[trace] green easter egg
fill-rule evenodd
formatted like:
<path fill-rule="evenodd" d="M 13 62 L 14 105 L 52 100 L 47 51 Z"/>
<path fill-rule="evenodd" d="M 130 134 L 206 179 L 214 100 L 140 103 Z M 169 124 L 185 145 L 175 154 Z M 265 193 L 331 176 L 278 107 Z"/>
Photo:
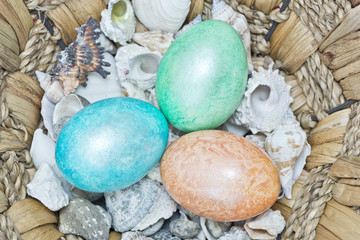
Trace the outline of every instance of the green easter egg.
<path fill-rule="evenodd" d="M 187 132 L 215 128 L 222 124 L 231 116 L 238 106 L 243 96 L 247 82 L 248 71 L 246 51 L 240 37 L 230 24 L 216 20 L 209 20 L 198 24 L 192 27 L 179 36 L 172 44 L 164 56 L 159 66 L 156 83 L 156 93 L 157 99 L 160 109 L 170 123 L 177 128 Z"/>

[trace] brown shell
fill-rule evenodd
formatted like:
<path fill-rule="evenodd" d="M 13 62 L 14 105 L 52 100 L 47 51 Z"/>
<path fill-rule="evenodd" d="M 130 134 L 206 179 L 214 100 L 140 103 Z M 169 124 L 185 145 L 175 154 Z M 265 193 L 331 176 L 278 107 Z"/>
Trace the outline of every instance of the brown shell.
<path fill-rule="evenodd" d="M 95 19 L 90 17 L 87 22 L 78 29 L 78 36 L 76 40 L 67 47 L 64 51 L 60 52 L 57 58 L 58 62 L 57 66 L 51 72 L 53 82 L 55 80 L 62 82 L 64 89 L 64 94 L 67 95 L 73 93 L 80 83 L 86 85 L 87 76 L 89 72 L 98 72 L 105 79 L 110 73 L 104 70 L 102 66 L 110 66 L 110 64 L 103 61 L 103 48 L 99 47 L 98 39 L 101 33 L 102 33 Z"/>

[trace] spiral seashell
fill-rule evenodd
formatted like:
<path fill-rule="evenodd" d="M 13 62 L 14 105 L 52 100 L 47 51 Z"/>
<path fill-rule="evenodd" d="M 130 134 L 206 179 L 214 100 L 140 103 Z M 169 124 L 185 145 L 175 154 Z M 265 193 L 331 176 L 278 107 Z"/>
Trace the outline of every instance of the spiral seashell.
<path fill-rule="evenodd" d="M 280 123 L 290 104 L 293 100 L 290 95 L 290 86 L 285 81 L 284 77 L 280 75 L 278 70 L 273 71 L 271 65 L 267 71 L 262 68 L 257 72 L 254 71 L 252 76 L 248 81 L 247 89 L 244 95 L 244 98 L 231 118 L 231 121 L 239 125 L 243 125 L 249 129 L 255 134 L 258 132 L 264 132 L 262 133 L 271 132 Z"/>
<path fill-rule="evenodd" d="M 270 209 L 258 216 L 253 220 L 250 220 L 245 223 L 244 227 L 246 231 L 251 239 L 275 239 L 283 230 L 285 228 L 286 222 L 284 218 L 279 210 L 274 211 Z"/>
<path fill-rule="evenodd" d="M 127 41 L 129 41 L 135 32 L 136 21 L 133 9 L 131 3 L 127 0 L 110 0 L 107 9 L 103 10 L 101 13 L 102 18 L 100 23 L 100 27 L 104 34 L 110 39 L 123 45 L 125 45 Z"/>
<path fill-rule="evenodd" d="M 190 0 L 133 0 L 132 2 L 135 14 L 142 24 L 144 24 L 148 29 L 152 31 L 157 30 L 161 30 L 172 33 L 176 33 L 180 28 L 184 22 L 189 11 L 191 2 Z"/>
<path fill-rule="evenodd" d="M 149 31 L 147 32 L 139 33 L 135 33 L 133 36 L 133 41 L 145 47 L 146 47 L 152 51 L 156 51 L 161 53 L 163 56 L 167 50 L 170 46 L 174 40 L 174 34 L 162 31 Z"/>
<path fill-rule="evenodd" d="M 273 132 L 268 135 L 265 141 L 265 149 L 277 168 L 279 175 L 281 184 L 286 198 L 291 199 L 292 186 L 300 175 L 301 172 L 305 164 L 306 157 L 310 154 L 310 146 L 307 142 L 306 137 L 306 132 L 303 130 L 290 109 L 289 108 L 281 123 L 277 126 Z"/>
<path fill-rule="evenodd" d="M 197 17 L 193 19 L 190 23 L 185 25 L 175 34 L 175 38 L 179 37 L 181 34 L 193 26 L 203 21 L 202 20 L 201 14 L 200 14 L 196 16 Z"/>
<path fill-rule="evenodd" d="M 134 44 L 129 44 L 129 45 L 119 48 L 116 57 L 115 56 L 117 70 L 119 79 L 122 86 L 127 82 L 129 82 L 144 91 L 150 91 L 155 85 L 157 70 L 161 60 L 161 54 L 157 52 L 152 52 L 148 49 Z"/>
<path fill-rule="evenodd" d="M 65 95 L 73 93 L 80 83 L 86 85 L 87 76 L 88 72 L 97 72 L 104 78 L 111 73 L 104 70 L 102 66 L 109 66 L 109 63 L 103 61 L 103 48 L 99 47 L 100 43 L 97 41 L 102 33 L 96 21 L 90 17 L 86 23 L 77 29 L 78 35 L 76 40 L 72 43 L 63 51 L 59 53 L 57 57 L 58 63 L 52 70 L 51 75 L 54 82 L 56 80 L 62 83 Z"/>
<path fill-rule="evenodd" d="M 62 86 L 61 82 L 54 80 L 56 81 L 52 81 L 51 76 L 48 74 L 38 71 L 35 72 L 35 73 L 42 89 L 44 90 L 45 94 L 48 99 L 49 100 L 54 103 L 58 103 L 65 95 L 64 94 L 64 90 Z"/>
<path fill-rule="evenodd" d="M 228 23 L 233 26 L 233 28 L 237 31 L 241 38 L 244 44 L 245 50 L 246 50 L 249 69 L 249 72 L 251 72 L 253 68 L 252 66 L 251 57 L 251 48 L 250 29 L 246 20 L 245 16 L 233 10 L 233 8 L 221 0 L 213 0 L 212 11 L 212 19 L 216 20 L 220 20 Z"/>

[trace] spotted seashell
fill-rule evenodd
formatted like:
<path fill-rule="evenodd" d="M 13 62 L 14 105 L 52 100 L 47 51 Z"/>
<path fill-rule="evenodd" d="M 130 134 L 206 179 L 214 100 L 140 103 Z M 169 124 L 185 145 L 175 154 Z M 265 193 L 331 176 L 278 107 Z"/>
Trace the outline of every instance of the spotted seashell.
<path fill-rule="evenodd" d="M 101 34 L 102 34 L 96 21 L 90 17 L 86 23 L 77 29 L 78 34 L 77 39 L 61 52 L 57 55 L 58 64 L 53 68 L 51 73 L 53 81 L 59 81 L 62 83 L 65 95 L 73 93 L 80 83 L 86 85 L 86 83 L 88 72 L 98 72 L 104 79 L 110 73 L 104 70 L 102 66 L 109 66 L 109 63 L 103 61 L 103 49 L 98 41 Z"/>
<path fill-rule="evenodd" d="M 171 217 L 176 210 L 177 206 L 175 203 L 166 191 L 164 187 L 158 182 L 145 178 L 127 188 L 113 192 L 105 193 L 106 204 L 108 211 L 113 218 L 112 224 L 115 230 L 119 232 L 130 231 L 141 231 L 158 222 L 162 218 L 167 219 Z"/>

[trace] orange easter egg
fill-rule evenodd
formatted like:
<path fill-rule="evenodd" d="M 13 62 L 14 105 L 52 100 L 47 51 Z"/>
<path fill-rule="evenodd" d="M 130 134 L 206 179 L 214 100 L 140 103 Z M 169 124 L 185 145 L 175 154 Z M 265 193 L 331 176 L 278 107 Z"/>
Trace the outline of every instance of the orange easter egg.
<path fill-rule="evenodd" d="M 229 132 L 214 130 L 207 130 L 189 133 L 181 137 L 171 144 L 165 152 L 161 161 L 161 176 L 165 187 L 171 196 L 181 205 L 195 214 L 218 221 L 239 221 L 253 217 L 263 212 L 273 205 L 277 199 L 281 188 L 278 174 L 274 165 L 268 156 L 257 146 L 245 138 Z"/>

